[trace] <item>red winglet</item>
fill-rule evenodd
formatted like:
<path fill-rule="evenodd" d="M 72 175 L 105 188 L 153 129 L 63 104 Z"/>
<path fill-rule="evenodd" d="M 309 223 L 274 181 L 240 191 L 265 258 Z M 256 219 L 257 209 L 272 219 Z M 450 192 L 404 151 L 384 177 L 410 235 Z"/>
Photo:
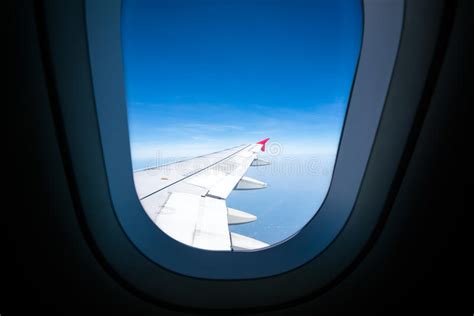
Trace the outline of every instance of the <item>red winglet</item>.
<path fill-rule="evenodd" d="M 262 144 L 262 146 L 261 151 L 264 152 L 265 150 L 265 145 L 268 141 L 270 138 L 265 138 L 267 139 L 262 140 L 256 143 L 258 144 Z"/>

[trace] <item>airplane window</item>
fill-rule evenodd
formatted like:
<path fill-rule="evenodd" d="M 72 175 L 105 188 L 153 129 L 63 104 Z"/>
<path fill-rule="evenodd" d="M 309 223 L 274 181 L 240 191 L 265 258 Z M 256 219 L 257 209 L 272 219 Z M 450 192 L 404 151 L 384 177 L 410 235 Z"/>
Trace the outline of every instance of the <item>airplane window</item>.
<path fill-rule="evenodd" d="M 125 0 L 122 9 L 122 39 L 131 152 L 136 190 L 143 208 L 157 227 L 179 242 L 202 249 L 235 251 L 260 249 L 281 242 L 295 234 L 315 215 L 328 192 L 360 51 L 362 32 L 362 11 L 360 1 L 167 1 Z"/>

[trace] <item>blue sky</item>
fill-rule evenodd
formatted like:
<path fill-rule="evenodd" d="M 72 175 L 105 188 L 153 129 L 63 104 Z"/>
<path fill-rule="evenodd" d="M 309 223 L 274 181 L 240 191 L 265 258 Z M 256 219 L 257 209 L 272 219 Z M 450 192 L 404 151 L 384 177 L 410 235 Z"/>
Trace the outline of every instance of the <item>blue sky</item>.
<path fill-rule="evenodd" d="M 123 2 L 122 35 L 131 144 L 134 161 L 150 160 L 159 150 L 162 157 L 191 156 L 255 141 L 268 137 L 282 145 L 287 153 L 304 153 L 335 152 L 340 134 L 360 47 L 362 18 L 360 1 L 178 1 L 140 1 Z"/>

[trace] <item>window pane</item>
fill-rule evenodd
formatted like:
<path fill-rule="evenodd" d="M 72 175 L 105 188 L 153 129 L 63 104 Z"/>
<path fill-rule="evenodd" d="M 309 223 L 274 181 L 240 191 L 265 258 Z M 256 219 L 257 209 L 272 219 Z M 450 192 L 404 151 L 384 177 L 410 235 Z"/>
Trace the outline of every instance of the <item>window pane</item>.
<path fill-rule="evenodd" d="M 154 167 L 219 151 L 243 144 L 252 144 L 270 136 L 265 152 L 260 152 L 258 156 L 271 162 L 268 166 L 250 167 L 245 175 L 269 183 L 265 190 L 233 190 L 225 201 L 227 206 L 256 216 L 257 220 L 246 224 L 229 226 L 230 231 L 271 244 L 281 241 L 296 233 L 315 215 L 328 191 L 360 49 L 362 32 L 361 1 L 142 1 L 127 1 L 123 3 L 122 22 L 122 36 L 131 149 L 134 170 Z M 162 202 L 141 203 L 155 223 Z M 170 181 L 165 177 L 159 177 L 155 181 Z"/>

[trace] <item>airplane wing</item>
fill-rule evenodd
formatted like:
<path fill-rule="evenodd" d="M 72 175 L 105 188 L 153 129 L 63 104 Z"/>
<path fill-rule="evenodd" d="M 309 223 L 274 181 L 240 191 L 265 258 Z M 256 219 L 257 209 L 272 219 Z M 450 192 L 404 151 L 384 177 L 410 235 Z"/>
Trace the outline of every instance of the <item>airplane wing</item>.
<path fill-rule="evenodd" d="M 246 250 L 262 248 L 269 245 L 249 237 L 230 232 L 228 225 L 248 223 L 257 220 L 254 215 L 227 207 L 225 200 L 233 190 L 242 190 L 259 189 L 267 187 L 266 183 L 244 176 L 249 166 L 259 166 L 266 165 L 270 163 L 257 157 L 257 153 L 265 150 L 265 145 L 269 138 L 254 144 L 242 145 L 205 155 L 153 168 L 146 169 L 134 172 L 134 180 L 137 193 L 141 203 L 148 215 L 157 226 L 171 237 L 183 243 L 194 247 L 211 250 Z"/>

